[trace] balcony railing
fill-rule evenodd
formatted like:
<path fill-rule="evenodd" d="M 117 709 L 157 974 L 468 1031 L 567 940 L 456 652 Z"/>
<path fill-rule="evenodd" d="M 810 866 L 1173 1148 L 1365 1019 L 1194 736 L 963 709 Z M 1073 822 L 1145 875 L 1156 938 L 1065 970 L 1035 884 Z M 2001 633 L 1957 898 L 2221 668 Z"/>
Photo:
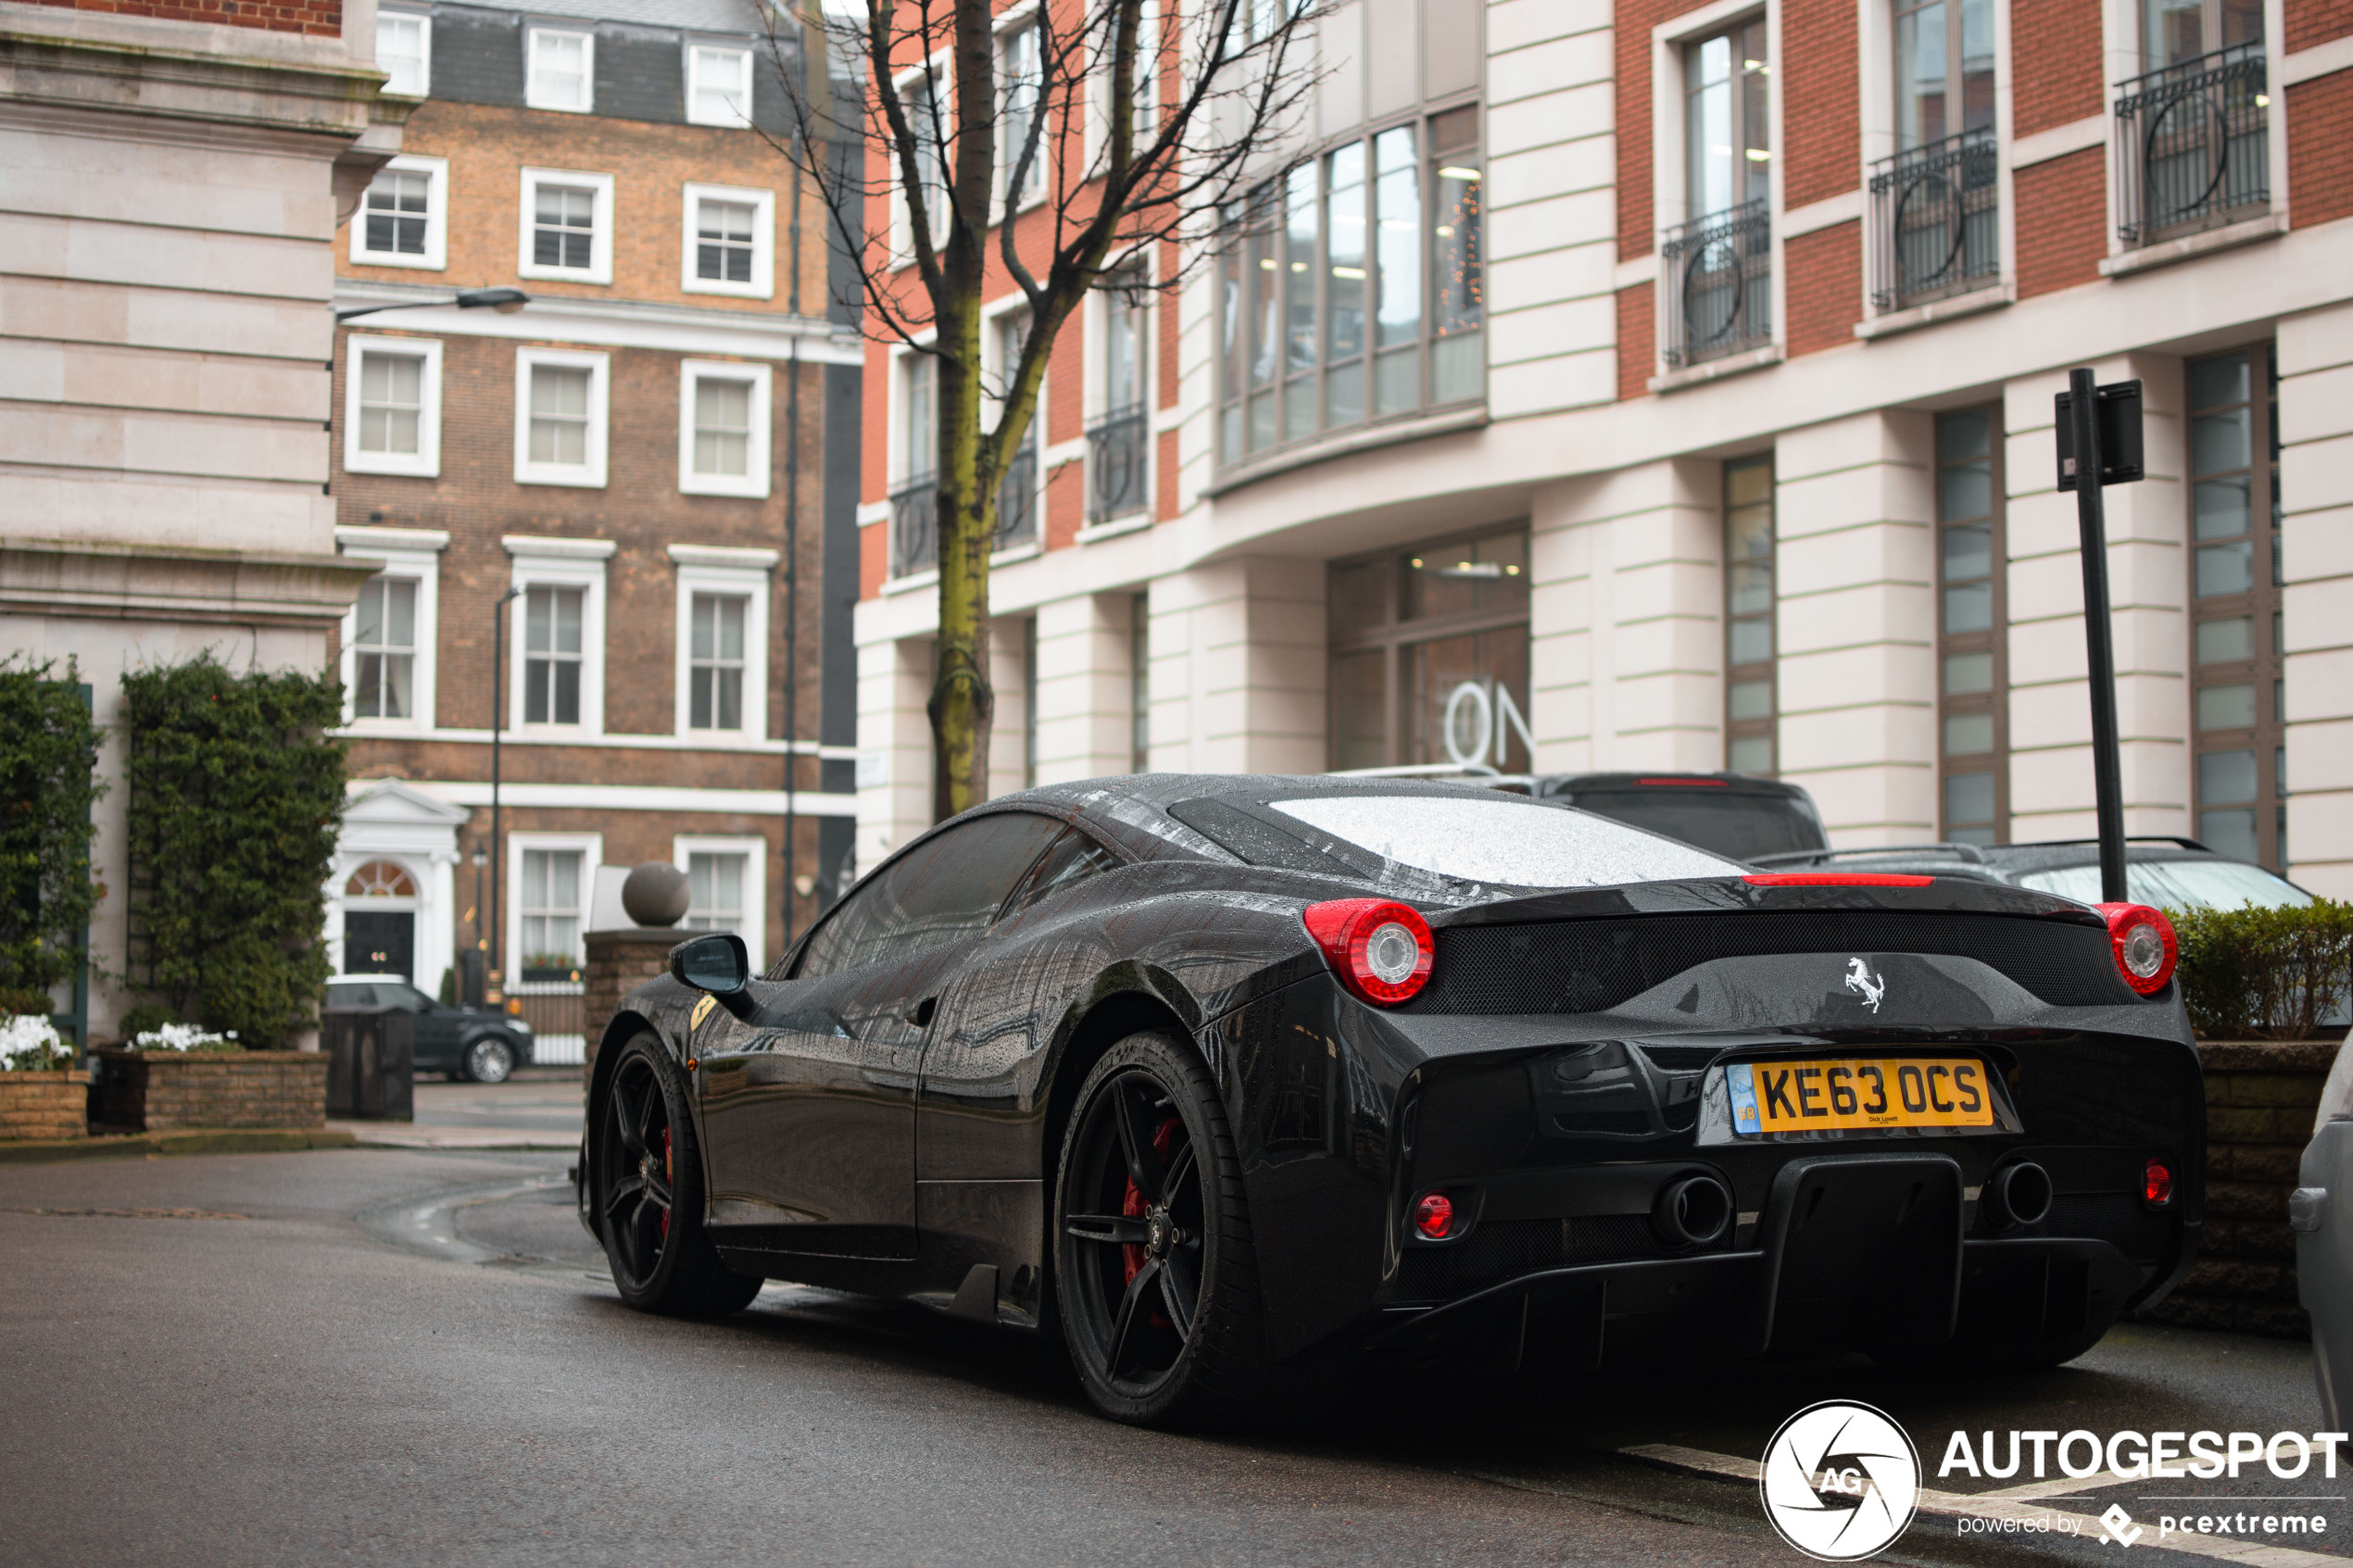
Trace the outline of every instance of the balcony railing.
<path fill-rule="evenodd" d="M 1000 483 L 998 500 L 998 526 L 992 548 L 1001 551 L 1030 544 L 1038 538 L 1038 489 L 1036 444 L 1028 439 L 1011 456 Z"/>
<path fill-rule="evenodd" d="M 2269 207 L 2267 63 L 2260 41 L 2236 45 L 2120 83 L 2123 94 L 2116 102 L 2120 234 L 2128 245 L 2142 245 L 2252 216 Z"/>
<path fill-rule="evenodd" d="M 1088 432 L 1091 480 L 1087 516 L 1090 525 L 1146 510 L 1146 472 L 1147 415 L 1139 406 L 1116 410 L 1098 420 Z"/>
<path fill-rule="evenodd" d="M 892 577 L 902 577 L 935 568 L 937 563 L 937 489 L 934 476 L 927 473 L 911 478 L 890 494 L 890 565 Z"/>
<path fill-rule="evenodd" d="M 1661 244 L 1662 285 L 1666 293 L 1664 360 L 1670 367 L 1684 367 L 1762 345 L 1771 340 L 1771 260 L 1768 203 L 1761 198 L 1667 230 Z"/>
<path fill-rule="evenodd" d="M 1921 304 L 1994 283 L 1999 276 L 1997 151 L 1994 132 L 1984 128 L 1947 137 L 1879 161 L 1870 175 L 1873 302 L 1882 312 Z"/>

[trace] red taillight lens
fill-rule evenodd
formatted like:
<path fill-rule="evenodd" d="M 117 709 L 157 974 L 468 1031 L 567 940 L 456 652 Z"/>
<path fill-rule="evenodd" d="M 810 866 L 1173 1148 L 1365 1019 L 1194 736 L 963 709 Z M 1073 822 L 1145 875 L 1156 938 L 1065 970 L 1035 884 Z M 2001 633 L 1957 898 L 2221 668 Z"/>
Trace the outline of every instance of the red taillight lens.
<path fill-rule="evenodd" d="M 1410 906 L 1391 900 L 1365 898 L 1324 901 L 1307 907 L 1302 921 L 1338 975 L 1358 996 L 1379 1006 L 1394 1006 L 1413 997 L 1428 982 L 1434 957 L 1434 941 L 1425 919 Z"/>
<path fill-rule="evenodd" d="M 1742 880 L 1748 884 L 1761 886 L 1889 886 L 1918 887 L 1931 885 L 1934 880 L 1933 876 L 1898 873 L 1835 872 L 1747 873 Z"/>
<path fill-rule="evenodd" d="M 1442 1193 L 1433 1192 L 1424 1196 L 1416 1205 L 1414 1223 L 1416 1232 L 1426 1238 L 1435 1240 L 1443 1239 L 1452 1232 L 1453 1222 L 1453 1207 L 1449 1198 Z"/>
<path fill-rule="evenodd" d="M 2173 1174 L 2166 1162 L 2158 1159 L 2149 1159 L 2145 1166 L 2145 1201 L 2151 1208 L 2169 1206 L 2171 1201 L 2173 1190 Z"/>
<path fill-rule="evenodd" d="M 2163 912 L 2145 905 L 2127 903 L 2105 903 L 2095 906 L 2108 922 L 2114 958 L 2126 983 L 2137 993 L 2149 996 L 2162 989 L 2173 974 L 2178 954 L 2177 935 Z"/>

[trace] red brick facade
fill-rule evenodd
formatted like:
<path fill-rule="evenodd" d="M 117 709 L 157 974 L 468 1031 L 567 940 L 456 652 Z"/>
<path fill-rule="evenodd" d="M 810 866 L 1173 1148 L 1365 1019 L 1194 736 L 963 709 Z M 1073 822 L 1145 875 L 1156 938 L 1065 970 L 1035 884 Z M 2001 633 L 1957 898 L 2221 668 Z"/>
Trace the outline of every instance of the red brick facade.
<path fill-rule="evenodd" d="M 2013 181 L 2020 212 L 2038 214 L 2037 221 L 2019 224 L 2017 293 L 2022 298 L 2098 281 L 2098 263 L 2107 256 L 2107 153 L 2104 147 L 2093 147 L 2017 170 Z"/>
<path fill-rule="evenodd" d="M 2293 225 L 2300 228 L 2353 216 L 2353 69 L 2346 69 L 2289 86 L 2284 94 L 2288 133 L 2288 193 Z M 2353 5 L 2336 7 L 2353 15 Z"/>
<path fill-rule="evenodd" d="M 1656 26 L 1692 7 L 1683 0 L 1619 0 L 1615 8 L 1615 56 L 1617 90 L 1617 193 L 1619 259 L 1628 260 L 1650 254 L 1656 241 L 1654 199 L 1654 132 L 1652 122 L 1652 31 Z"/>
<path fill-rule="evenodd" d="M 1617 316 L 1617 397 L 1626 399 L 1648 395 L 1648 380 L 1654 372 L 1656 359 L 1655 284 L 1647 282 L 1621 290 L 1616 294 Z"/>
<path fill-rule="evenodd" d="M 1793 209 L 1855 190 L 1861 179 L 1856 7 L 1851 4 L 1798 3 L 1785 6 L 1781 19 L 1781 56 L 1775 74 L 1775 91 L 1781 94 L 1784 208 Z"/>
<path fill-rule="evenodd" d="M 1793 357 L 1856 344 L 1852 329 L 1861 317 L 1861 224 L 1846 222 L 1788 239 L 1783 246 L 1786 266 L 1787 351 Z"/>
<path fill-rule="evenodd" d="M 342 35 L 342 0 L 29 0 L 32 4 L 86 11 L 327 37 Z"/>
<path fill-rule="evenodd" d="M 2035 0 L 2031 4 L 2012 4 L 2010 10 L 2014 133 L 2022 137 L 2102 113 L 2104 107 L 2104 49 L 2100 0 Z"/>
<path fill-rule="evenodd" d="M 2290 0 L 2284 9 L 2284 48 L 2289 54 L 2353 34 L 2353 0 Z"/>

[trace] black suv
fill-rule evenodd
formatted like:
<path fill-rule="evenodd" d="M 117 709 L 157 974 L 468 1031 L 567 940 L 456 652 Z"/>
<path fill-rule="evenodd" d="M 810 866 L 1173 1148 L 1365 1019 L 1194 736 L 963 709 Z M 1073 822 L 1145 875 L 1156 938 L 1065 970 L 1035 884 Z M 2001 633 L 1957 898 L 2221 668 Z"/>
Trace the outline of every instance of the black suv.
<path fill-rule="evenodd" d="M 1952 843 L 1775 854 L 1758 862 L 1784 870 L 1822 867 L 1968 878 L 2030 888 L 2093 905 L 2101 901 L 2097 842 L 2085 840 L 1979 847 Z M 2163 909 L 2265 907 L 2302 907 L 2311 903 L 2313 895 L 2262 867 L 2217 853 L 2193 838 L 2156 837 L 2127 841 L 2127 897 L 2132 901 Z"/>
<path fill-rule="evenodd" d="M 1827 840 L 1815 801 L 1802 785 L 1735 772 L 1592 772 L 1536 776 L 1530 793 L 1669 837 L 1745 862 L 1763 856 L 1828 850 Z"/>
<path fill-rule="evenodd" d="M 327 984 L 326 1005 L 331 1008 L 392 1008 L 414 1013 L 413 1062 L 416 1073 L 444 1072 L 452 1079 L 495 1084 L 506 1080 L 517 1067 L 531 1064 L 534 1038 L 530 1026 L 520 1018 L 492 1010 L 448 1006 L 438 1002 L 397 974 L 350 974 L 332 976 Z"/>

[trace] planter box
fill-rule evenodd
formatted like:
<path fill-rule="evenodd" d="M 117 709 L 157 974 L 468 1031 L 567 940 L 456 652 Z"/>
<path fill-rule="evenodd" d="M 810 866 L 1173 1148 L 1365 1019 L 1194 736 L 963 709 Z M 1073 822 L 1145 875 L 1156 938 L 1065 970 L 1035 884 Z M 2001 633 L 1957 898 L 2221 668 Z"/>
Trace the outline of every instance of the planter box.
<path fill-rule="evenodd" d="M 88 1079 L 82 1072 L 71 1068 L 39 1071 L 0 1071 L 0 1139 L 51 1139 L 87 1136 Z"/>
<path fill-rule="evenodd" d="M 2309 1321 L 2298 1302 L 2295 1238 L 2287 1222 L 2288 1194 L 2296 1186 L 2301 1152 L 2309 1140 L 2322 1089 L 2340 1045 L 2334 1039 L 2307 1042 L 2200 1041 L 2198 1047 L 2204 1070 L 2208 1136 L 2205 1215 L 2197 1260 L 2169 1298 L 2135 1315 L 2155 1321 L 2284 1336 L 2309 1336 Z"/>
<path fill-rule="evenodd" d="M 322 1052 L 239 1050 L 187 1053 L 100 1047 L 94 1053 L 100 1062 L 94 1121 L 144 1133 L 191 1128 L 320 1128 L 324 1126 L 328 1059 Z"/>

